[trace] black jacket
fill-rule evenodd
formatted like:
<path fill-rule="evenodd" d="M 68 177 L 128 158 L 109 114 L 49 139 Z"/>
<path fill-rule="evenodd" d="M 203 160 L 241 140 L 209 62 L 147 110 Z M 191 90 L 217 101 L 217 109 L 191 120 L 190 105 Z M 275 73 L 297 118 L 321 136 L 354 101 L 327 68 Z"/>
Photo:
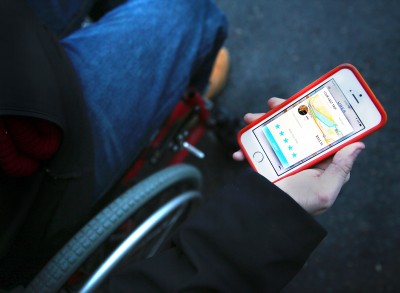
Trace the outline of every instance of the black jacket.
<path fill-rule="evenodd" d="M 0 115 L 26 116 L 48 120 L 60 126 L 63 132 L 62 145 L 52 160 L 44 164 L 39 172 L 27 178 L 10 178 L 0 174 L 0 285 L 21 281 L 36 272 L 70 235 L 68 231 L 72 231 L 83 222 L 89 209 L 93 176 L 93 151 L 89 125 L 79 83 L 73 68 L 58 42 L 45 27 L 41 25 L 32 12 L 22 0 L 1 0 L 0 8 Z"/>
<path fill-rule="evenodd" d="M 310 254 L 324 237 L 326 233 L 323 229 L 310 215 L 285 193 L 261 176 L 250 170 L 239 176 L 232 184 L 228 185 L 217 196 L 211 196 L 208 202 L 194 215 L 185 222 L 174 238 L 174 247 L 155 257 L 138 263 L 126 265 L 114 271 L 101 288 L 102 292 L 240 292 L 277 292 L 284 288 L 302 267 Z"/>

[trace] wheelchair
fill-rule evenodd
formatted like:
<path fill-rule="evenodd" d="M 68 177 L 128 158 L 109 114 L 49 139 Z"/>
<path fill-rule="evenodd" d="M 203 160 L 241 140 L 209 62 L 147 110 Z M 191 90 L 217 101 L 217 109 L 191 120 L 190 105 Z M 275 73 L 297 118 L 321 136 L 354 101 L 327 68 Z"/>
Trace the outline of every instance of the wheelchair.
<path fill-rule="evenodd" d="M 196 167 L 182 163 L 190 153 L 201 159 L 206 155 L 195 147 L 208 129 L 232 129 L 232 119 L 223 114 L 211 115 L 213 108 L 210 101 L 206 101 L 195 90 L 189 90 L 177 105 L 149 146 L 144 149 L 139 157 L 121 180 L 108 194 L 102 202 L 102 209 L 69 240 L 47 263 L 25 288 L 25 292 L 93 292 L 117 265 L 151 257 L 168 245 L 170 236 L 185 219 L 192 208 L 201 200 L 202 174 Z"/>
<path fill-rule="evenodd" d="M 133 252 L 128 256 L 141 258 L 151 256 L 168 243 L 168 236 L 185 217 L 191 207 L 200 197 L 200 173 L 187 166 L 176 166 L 168 168 L 160 173 L 154 173 L 164 167 L 181 163 L 190 152 L 200 158 L 205 155 L 195 146 L 209 126 L 217 125 L 210 115 L 211 110 L 207 102 L 202 100 L 199 94 L 189 90 L 160 131 L 118 184 L 99 200 L 85 196 L 85 186 L 92 186 L 85 179 L 91 180 L 92 170 L 79 170 L 80 174 L 68 170 L 68 174 L 51 174 L 51 170 L 42 165 L 40 171 L 20 181 L 16 179 L 1 178 L 5 183 L 11 182 L 3 192 L 4 197 L 10 202 L 9 206 L 1 206 L 4 220 L 0 225 L 0 291 L 14 288 L 18 285 L 23 285 L 29 292 L 56 292 L 62 290 L 76 291 L 84 287 L 85 275 L 101 267 L 98 262 L 102 262 L 100 255 L 106 254 L 120 245 L 121 239 L 131 234 L 134 239 Z M 62 50 L 56 49 L 55 55 L 63 57 Z M 68 72 L 63 70 L 59 79 L 63 81 L 63 75 Z M 123 249 L 122 255 L 126 255 L 129 249 Z M 79 182 L 71 187 L 69 181 Z M 17 196 L 26 193 L 27 197 L 21 198 Z M 164 188 L 152 190 L 152 186 Z M 69 197 L 65 196 L 65 190 L 69 191 Z M 74 103 L 66 103 L 73 108 Z M 81 125 L 70 129 L 79 129 Z M 155 174 L 143 181 L 150 174 Z M 53 42 L 49 48 L 54 48 Z M 137 145 L 145 143 L 141 141 Z"/>
<path fill-rule="evenodd" d="M 177 225 L 184 219 L 191 204 L 200 199 L 201 173 L 194 167 L 189 165 L 181 164 L 169 167 L 154 174 L 129 189 L 106 207 L 82 228 L 48 263 L 26 288 L 26 292 L 58 292 L 67 283 L 62 292 L 75 292 L 79 286 L 78 292 L 93 292 L 101 282 L 116 265 L 128 257 L 130 261 L 151 257 L 165 245 L 168 237 Z M 79 267 L 94 253 L 97 258 L 99 251 L 112 241 L 109 236 L 118 237 L 118 228 L 124 223 L 136 226 L 128 235 L 95 270 L 93 274 L 84 277 L 85 271 Z"/>

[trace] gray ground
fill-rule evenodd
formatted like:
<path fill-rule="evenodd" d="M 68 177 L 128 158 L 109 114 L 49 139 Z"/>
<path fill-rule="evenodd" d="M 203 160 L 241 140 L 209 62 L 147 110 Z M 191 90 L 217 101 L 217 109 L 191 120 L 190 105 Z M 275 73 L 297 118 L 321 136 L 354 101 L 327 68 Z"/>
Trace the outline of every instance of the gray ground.
<path fill-rule="evenodd" d="M 232 59 L 232 69 L 228 86 L 220 98 L 221 103 L 236 115 L 241 116 L 247 112 L 263 112 L 266 108 L 266 97 L 277 96 L 287 98 L 315 79 L 340 63 L 348 62 L 356 65 L 386 109 L 389 119 L 384 129 L 364 140 L 368 149 L 360 155 L 353 170 L 350 182 L 344 187 L 332 210 L 317 218 L 329 232 L 328 236 L 311 257 L 304 269 L 283 292 L 400 292 L 400 158 L 399 154 L 400 92 L 400 1 L 369 1 L 355 0 L 351 1 L 291 0 L 287 1 L 269 0 L 216 0 L 226 13 L 230 22 L 230 35 L 227 43 Z M 236 163 L 221 154 L 223 150 L 212 135 L 208 135 L 201 145 L 208 154 L 206 160 L 198 164 L 204 169 L 207 193 L 211 192 L 243 168 L 244 164 Z"/>

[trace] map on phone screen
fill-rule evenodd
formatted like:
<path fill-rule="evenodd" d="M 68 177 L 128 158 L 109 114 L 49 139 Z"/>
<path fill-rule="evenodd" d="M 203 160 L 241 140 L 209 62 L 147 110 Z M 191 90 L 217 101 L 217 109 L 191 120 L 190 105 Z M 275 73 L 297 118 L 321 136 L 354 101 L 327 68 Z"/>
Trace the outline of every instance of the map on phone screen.
<path fill-rule="evenodd" d="M 354 130 L 341 109 L 331 94 L 327 87 L 322 87 L 319 91 L 315 92 L 300 103 L 272 121 L 264 125 L 262 129 L 265 136 L 279 160 L 284 168 L 291 166 L 353 132 Z"/>

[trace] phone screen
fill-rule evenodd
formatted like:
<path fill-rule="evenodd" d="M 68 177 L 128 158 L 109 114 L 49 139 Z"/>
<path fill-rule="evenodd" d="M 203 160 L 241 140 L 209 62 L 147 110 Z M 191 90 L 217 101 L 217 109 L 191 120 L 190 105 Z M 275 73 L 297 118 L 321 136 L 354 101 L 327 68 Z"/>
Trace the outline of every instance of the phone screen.
<path fill-rule="evenodd" d="M 260 144 L 265 154 L 272 165 L 277 175 L 281 175 L 301 164 L 358 132 L 366 128 L 334 79 L 333 78 L 328 81 L 316 89 L 279 112 L 253 130 L 253 133 Z"/>

